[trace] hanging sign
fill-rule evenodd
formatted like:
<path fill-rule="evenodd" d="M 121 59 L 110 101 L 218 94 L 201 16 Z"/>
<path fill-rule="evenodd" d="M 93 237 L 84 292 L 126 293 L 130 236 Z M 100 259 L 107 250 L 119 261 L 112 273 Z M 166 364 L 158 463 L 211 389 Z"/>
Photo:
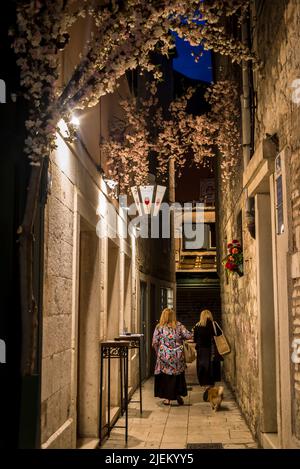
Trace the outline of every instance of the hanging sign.
<path fill-rule="evenodd" d="M 160 207 L 167 187 L 158 185 L 156 189 L 156 193 L 153 210 L 153 216 L 156 216 L 159 212 Z"/>
<path fill-rule="evenodd" d="M 144 214 L 151 214 L 151 209 L 153 197 L 154 190 L 154 186 L 141 186 L 140 188 L 140 192 L 142 200 L 142 207 Z"/>
<path fill-rule="evenodd" d="M 142 208 L 140 201 L 138 189 L 138 187 L 136 186 L 132 187 L 131 186 L 131 190 L 134 200 L 136 206 L 139 214 L 139 216 L 141 216 L 143 215 Z"/>

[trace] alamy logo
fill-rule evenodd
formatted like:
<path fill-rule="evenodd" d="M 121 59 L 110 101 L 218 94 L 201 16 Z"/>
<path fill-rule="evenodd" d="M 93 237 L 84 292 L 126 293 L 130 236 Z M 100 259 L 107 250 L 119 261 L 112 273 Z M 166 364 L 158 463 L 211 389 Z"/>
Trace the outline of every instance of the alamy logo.
<path fill-rule="evenodd" d="M 296 79 L 292 82 L 291 87 L 294 91 L 292 93 L 292 102 L 298 105 L 300 104 L 300 78 Z"/>
<path fill-rule="evenodd" d="M 0 79 L 0 103 L 6 103 L 6 85 L 4 80 Z"/>
<path fill-rule="evenodd" d="M 100 217 L 96 227 L 96 232 L 99 238 L 126 238 L 133 235 L 137 238 L 150 238 L 154 239 L 161 238 L 182 238 L 184 235 L 186 249 L 193 249 L 202 248 L 204 241 L 204 204 L 198 203 L 194 206 L 190 203 L 185 203 L 183 206 L 177 202 L 170 205 L 166 203 L 162 203 L 159 211 L 160 215 L 153 216 L 149 214 L 137 216 L 137 209 L 134 203 L 128 206 L 126 196 L 120 196 L 121 208 L 126 207 L 127 213 L 132 217 L 128 224 L 126 216 L 121 223 L 114 205 L 110 204 L 107 205 L 107 217 Z M 171 213 L 173 213 L 173 233 L 171 233 Z"/>
<path fill-rule="evenodd" d="M 4 340 L 0 339 L 0 363 L 6 363 L 6 345 Z"/>

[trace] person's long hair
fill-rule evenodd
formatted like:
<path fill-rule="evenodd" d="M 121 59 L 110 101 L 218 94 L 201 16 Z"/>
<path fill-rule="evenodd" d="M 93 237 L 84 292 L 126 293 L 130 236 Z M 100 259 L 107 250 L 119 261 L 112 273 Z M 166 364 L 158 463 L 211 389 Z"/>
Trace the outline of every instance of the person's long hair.
<path fill-rule="evenodd" d="M 174 310 L 170 308 L 165 308 L 162 312 L 157 327 L 160 327 L 168 325 L 175 329 L 177 321 L 176 320 L 176 315 Z"/>
<path fill-rule="evenodd" d="M 207 322 L 208 319 L 212 321 L 213 323 L 213 316 L 210 310 L 206 309 L 204 310 L 202 310 L 200 314 L 200 319 L 198 323 L 197 324 L 204 327 L 206 326 Z"/>

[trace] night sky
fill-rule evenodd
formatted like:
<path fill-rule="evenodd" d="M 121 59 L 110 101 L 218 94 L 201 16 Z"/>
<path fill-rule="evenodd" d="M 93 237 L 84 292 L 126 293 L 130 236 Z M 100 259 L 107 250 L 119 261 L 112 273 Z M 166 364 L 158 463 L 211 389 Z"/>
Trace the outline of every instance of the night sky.
<path fill-rule="evenodd" d="M 174 33 L 176 44 L 176 56 L 173 60 L 174 82 L 175 94 L 183 88 L 198 85 L 199 87 L 188 106 L 188 112 L 195 114 L 200 114 L 208 110 L 208 106 L 204 98 L 204 94 L 208 85 L 213 82 L 212 63 L 211 51 L 204 51 L 198 62 L 195 62 L 194 57 L 190 54 L 193 52 L 197 54 L 203 49 L 201 46 L 193 47 L 186 41 L 180 38 Z M 209 170 L 205 168 L 197 168 L 195 164 L 185 166 L 181 178 L 177 178 L 176 183 L 176 200 L 183 203 L 189 201 L 198 200 L 200 188 L 200 178 L 208 178 L 213 177 L 213 173 Z"/>
<path fill-rule="evenodd" d="M 188 42 L 178 37 L 177 33 L 173 33 L 175 38 L 176 46 L 177 57 L 173 59 L 173 69 L 178 72 L 189 78 L 203 82 L 208 83 L 212 83 L 213 79 L 212 72 L 212 64 L 211 51 L 204 51 L 202 46 L 194 47 L 190 46 Z M 193 51 L 197 56 L 202 50 L 202 55 L 197 63 L 195 62 L 194 57 L 191 55 Z"/>

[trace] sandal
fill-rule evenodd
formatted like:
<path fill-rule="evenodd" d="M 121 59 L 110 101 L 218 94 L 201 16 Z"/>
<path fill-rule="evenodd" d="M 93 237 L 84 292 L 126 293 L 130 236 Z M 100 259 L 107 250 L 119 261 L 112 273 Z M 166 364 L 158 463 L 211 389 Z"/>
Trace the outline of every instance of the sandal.
<path fill-rule="evenodd" d="M 170 400 L 164 400 L 163 403 L 165 405 L 170 405 L 171 404 Z"/>
<path fill-rule="evenodd" d="M 184 405 L 184 401 L 181 396 L 178 396 L 177 399 L 178 404 L 180 405 Z"/>

